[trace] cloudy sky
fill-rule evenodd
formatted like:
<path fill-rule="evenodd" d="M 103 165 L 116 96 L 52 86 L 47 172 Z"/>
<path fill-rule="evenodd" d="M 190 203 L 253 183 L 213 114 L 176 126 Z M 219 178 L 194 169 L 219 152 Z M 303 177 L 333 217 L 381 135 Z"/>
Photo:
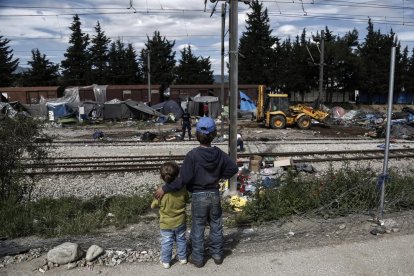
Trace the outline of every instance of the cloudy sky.
<path fill-rule="evenodd" d="M 20 66 L 27 67 L 27 62 L 31 57 L 31 50 L 37 48 L 53 62 L 58 63 L 63 59 L 63 55 L 68 46 L 68 41 L 71 31 L 69 30 L 74 14 L 78 14 L 81 20 L 83 32 L 88 33 L 91 37 L 95 34 L 94 29 L 98 20 L 107 36 L 114 40 L 120 38 L 126 43 L 132 43 L 137 52 L 141 51 L 147 38 L 157 30 L 170 41 L 175 40 L 176 60 L 180 59 L 180 50 L 190 43 L 196 56 L 210 57 L 215 74 L 220 74 L 221 16 L 221 6 L 223 1 L 218 2 L 216 13 L 211 14 L 215 4 L 208 1 L 205 9 L 203 0 L 74 0 L 70 1 L 40 0 L 0 0 L 0 35 L 9 39 L 15 56 L 20 59 Z M 326 26 L 337 35 L 343 35 L 354 28 L 358 29 L 360 42 L 364 40 L 368 18 L 372 19 L 375 29 L 380 29 L 382 33 L 387 33 L 392 29 L 398 36 L 399 41 L 404 45 L 408 45 L 411 53 L 414 46 L 414 0 L 292 0 L 264 0 L 263 4 L 268 10 L 273 35 L 278 36 L 283 40 L 289 36 L 293 38 L 306 28 L 308 35 L 315 34 Z M 250 10 L 243 2 L 239 2 L 238 21 L 239 37 L 245 29 L 246 14 Z M 225 37 L 226 53 L 228 50 L 228 36 Z M 228 29 L 228 16 L 225 27 Z"/>

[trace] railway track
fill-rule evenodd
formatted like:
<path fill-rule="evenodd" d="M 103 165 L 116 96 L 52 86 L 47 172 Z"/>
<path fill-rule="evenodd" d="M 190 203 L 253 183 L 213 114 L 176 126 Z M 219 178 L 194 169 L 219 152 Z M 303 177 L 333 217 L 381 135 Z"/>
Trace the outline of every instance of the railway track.
<path fill-rule="evenodd" d="M 157 156 L 112 156 L 98 157 L 94 156 L 84 157 L 62 157 L 48 158 L 45 164 L 40 165 L 34 163 L 30 160 L 25 160 L 25 173 L 29 175 L 79 174 L 102 173 L 157 171 L 162 163 L 168 161 L 175 161 L 180 164 L 184 159 L 185 155 L 167 155 Z M 384 150 L 379 149 L 373 150 L 350 150 L 328 151 L 285 152 L 243 153 L 238 155 L 239 163 L 248 162 L 251 155 L 258 155 L 262 156 L 264 161 L 267 165 L 272 166 L 274 160 L 278 158 L 291 158 L 294 163 L 338 162 L 349 161 L 378 160 L 384 158 Z M 401 149 L 390 149 L 389 159 L 414 159 L 414 149 L 407 148 Z"/>
<path fill-rule="evenodd" d="M 191 141 L 185 140 L 184 141 L 172 139 L 173 140 L 145 141 L 134 139 L 107 139 L 101 140 L 85 139 L 54 140 L 49 144 L 53 147 L 68 146 L 81 146 L 85 145 L 98 147 L 114 145 L 115 146 L 149 145 L 157 145 L 166 143 L 171 144 L 191 145 L 199 143 L 195 140 Z M 275 144 L 284 143 L 293 144 L 297 143 L 306 144 L 322 143 L 327 144 L 337 143 L 338 141 L 345 142 L 370 143 L 379 143 L 384 140 L 382 139 L 350 138 L 296 138 L 293 140 L 288 140 L 284 138 L 275 138 L 269 139 L 265 138 L 261 139 L 254 139 L 244 138 L 245 143 L 254 143 Z M 216 144 L 226 144 L 229 142 L 219 140 L 213 143 Z M 402 140 L 398 143 L 413 143 L 413 142 Z M 41 140 L 39 143 L 43 143 Z"/>

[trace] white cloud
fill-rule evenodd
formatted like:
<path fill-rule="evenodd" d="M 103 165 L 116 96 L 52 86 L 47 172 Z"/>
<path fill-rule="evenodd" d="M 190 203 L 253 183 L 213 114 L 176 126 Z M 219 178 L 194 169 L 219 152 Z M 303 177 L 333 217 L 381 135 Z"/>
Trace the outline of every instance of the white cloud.
<path fill-rule="evenodd" d="M 2 5 L 15 6 L 33 6 L 46 7 L 36 9 L 4 8 L 0 9 L 0 34 L 11 40 L 16 57 L 20 57 L 23 65 L 30 56 L 30 50 L 37 48 L 54 62 L 59 62 L 68 46 L 68 40 L 71 33 L 69 28 L 73 20 L 73 14 L 78 12 L 82 25 L 82 30 L 92 37 L 95 33 L 94 28 L 98 20 L 106 34 L 114 40 L 120 38 L 127 43 L 132 43 L 138 54 L 144 46 L 148 36 L 152 37 L 155 30 L 159 30 L 161 35 L 171 41 L 175 40 L 176 59 L 179 59 L 179 51 L 185 45 L 191 44 L 195 55 L 206 57 L 210 55 L 214 71 L 220 73 L 221 36 L 221 1 L 217 6 L 216 12 L 210 17 L 211 8 L 215 5 L 207 1 L 207 11 L 203 13 L 204 1 L 172 0 L 132 0 L 133 7 L 128 9 L 130 1 L 98 0 L 76 0 L 68 1 L 38 0 L 35 5 L 30 0 L 2 0 Z M 403 5 L 399 0 L 385 0 L 377 2 L 353 1 L 347 6 L 346 2 L 315 1 L 313 5 L 304 0 L 302 7 L 301 1 L 267 2 L 262 3 L 268 10 L 273 35 L 279 36 L 282 40 L 289 36 L 294 37 L 300 34 L 305 27 L 308 37 L 327 27 L 336 35 L 343 35 L 355 27 L 360 32 L 360 40 L 365 37 L 368 17 L 373 19 L 375 29 L 381 28 L 382 33 L 388 33 L 392 28 L 404 45 L 413 48 L 414 34 L 413 25 L 414 5 L 406 0 L 406 10 L 380 7 L 385 5 L 398 7 Z M 239 7 L 238 25 L 239 35 L 246 30 L 245 25 L 247 6 L 240 2 Z M 229 37 L 227 33 L 225 40 L 227 55 Z M 229 18 L 226 17 L 226 32 L 229 25 Z M 19 15 L 42 15 L 40 16 L 17 16 Z M 388 24 L 377 24 L 378 20 Z"/>

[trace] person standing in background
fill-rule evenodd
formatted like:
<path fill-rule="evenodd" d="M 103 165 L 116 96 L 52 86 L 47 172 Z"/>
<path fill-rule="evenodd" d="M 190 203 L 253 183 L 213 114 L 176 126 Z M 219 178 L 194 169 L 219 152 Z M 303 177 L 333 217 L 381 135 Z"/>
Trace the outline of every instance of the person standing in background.
<path fill-rule="evenodd" d="M 191 141 L 191 115 L 189 114 L 187 109 L 186 108 L 182 116 L 182 139 L 183 141 L 185 137 L 185 133 L 187 129 L 188 131 L 189 140 Z"/>
<path fill-rule="evenodd" d="M 209 115 L 209 109 L 208 102 L 205 102 L 203 106 L 204 116 L 204 117 L 208 117 Z"/>

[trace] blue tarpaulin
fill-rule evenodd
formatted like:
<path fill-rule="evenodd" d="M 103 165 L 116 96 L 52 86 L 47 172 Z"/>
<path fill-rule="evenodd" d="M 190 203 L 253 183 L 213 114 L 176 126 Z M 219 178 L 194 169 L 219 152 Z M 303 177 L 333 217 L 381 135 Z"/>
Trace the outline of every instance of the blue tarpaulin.
<path fill-rule="evenodd" d="M 239 91 L 240 99 L 240 110 L 245 111 L 250 111 L 252 112 L 256 110 L 256 106 L 253 102 L 246 94 L 241 91 Z"/>
<path fill-rule="evenodd" d="M 52 111 L 53 113 L 54 118 L 59 118 L 72 114 L 73 112 L 70 106 L 66 103 L 48 103 L 46 104 L 48 112 L 49 111 Z"/>

